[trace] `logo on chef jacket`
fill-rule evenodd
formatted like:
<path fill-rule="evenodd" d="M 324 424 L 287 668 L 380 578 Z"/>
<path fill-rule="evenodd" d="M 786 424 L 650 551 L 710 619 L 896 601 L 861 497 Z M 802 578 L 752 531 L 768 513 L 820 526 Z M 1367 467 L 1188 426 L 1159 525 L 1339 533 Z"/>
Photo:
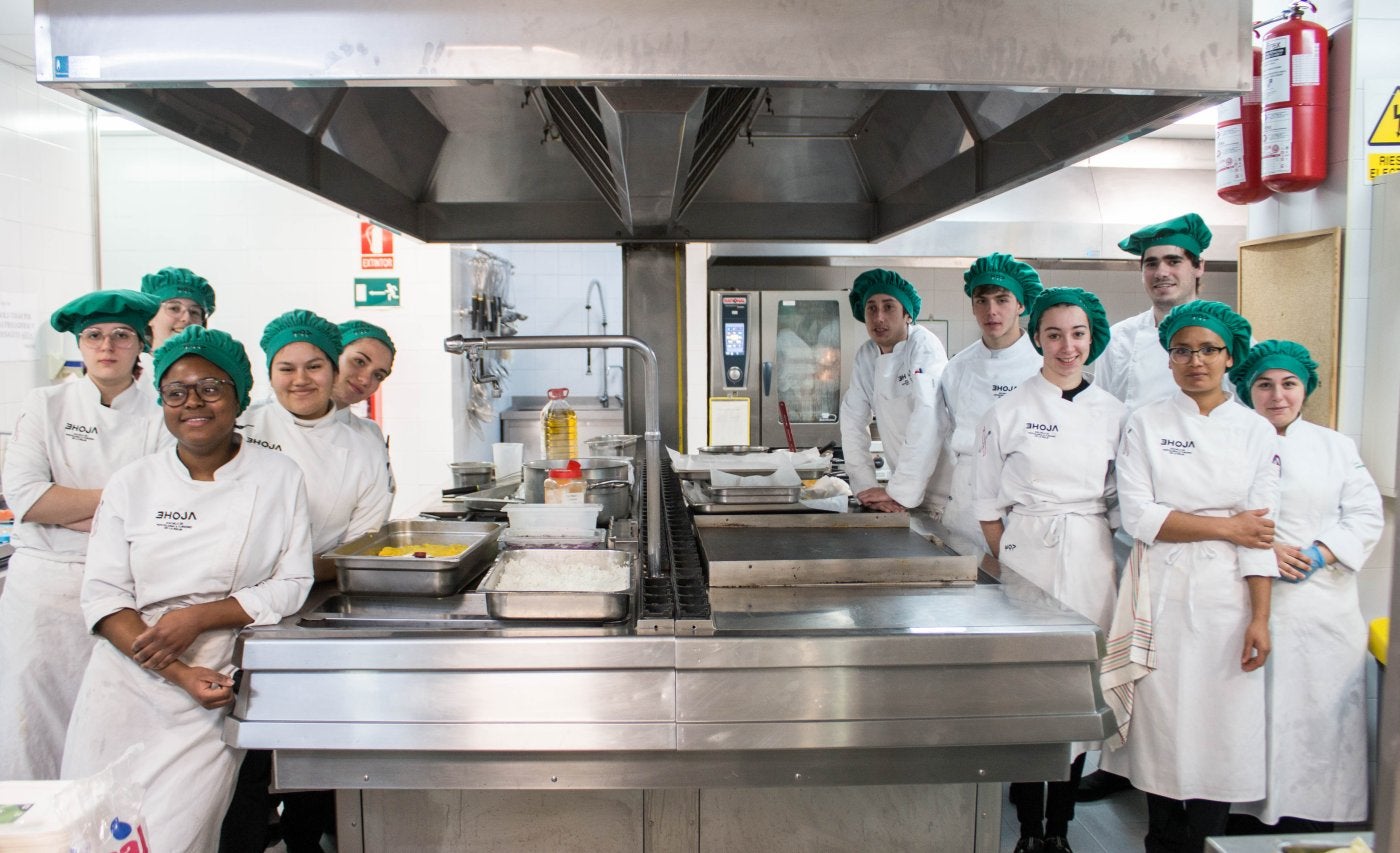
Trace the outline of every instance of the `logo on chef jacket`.
<path fill-rule="evenodd" d="M 1170 455 L 1179 456 L 1189 456 L 1194 452 L 1195 446 L 1194 440 L 1184 440 L 1168 438 L 1163 438 L 1159 439 L 1159 448 Z"/>
<path fill-rule="evenodd" d="M 192 529 L 198 517 L 194 511 L 182 510 L 157 510 L 154 517 L 157 528 L 169 531 L 180 531 Z"/>
<path fill-rule="evenodd" d="M 995 384 L 995 383 L 991 386 L 993 395 L 997 400 L 1003 397 L 1008 393 L 1016 389 L 1017 385 L 1009 385 Z"/>
<path fill-rule="evenodd" d="M 277 444 L 248 435 L 245 438 L 245 442 L 258 445 L 264 448 L 275 451 L 282 451 L 282 446 Z"/>
<path fill-rule="evenodd" d="M 896 375 L 896 382 L 901 386 L 907 387 L 911 385 L 913 381 L 911 372 L 906 371 Z"/>
<path fill-rule="evenodd" d="M 1025 422 L 1025 431 L 1028 436 L 1040 439 L 1048 439 L 1055 438 L 1058 433 L 1058 425 L 1032 422 Z"/>
<path fill-rule="evenodd" d="M 92 441 L 97 438 L 99 430 L 97 426 L 93 426 L 70 423 L 65 423 L 64 430 L 64 435 L 69 439 L 82 442 Z"/>

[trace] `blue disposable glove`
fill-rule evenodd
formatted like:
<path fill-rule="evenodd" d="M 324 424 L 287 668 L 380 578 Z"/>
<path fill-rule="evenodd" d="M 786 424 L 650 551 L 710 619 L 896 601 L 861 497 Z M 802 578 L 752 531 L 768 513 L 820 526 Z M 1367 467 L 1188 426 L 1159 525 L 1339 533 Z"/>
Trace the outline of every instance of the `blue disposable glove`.
<path fill-rule="evenodd" d="M 1310 562 L 1310 566 L 1304 573 L 1304 577 L 1295 579 L 1286 577 L 1281 579 L 1287 582 L 1296 584 L 1308 579 L 1317 570 L 1325 567 L 1326 562 L 1320 548 L 1316 543 L 1306 548 L 1300 549 L 1300 554 Z"/>

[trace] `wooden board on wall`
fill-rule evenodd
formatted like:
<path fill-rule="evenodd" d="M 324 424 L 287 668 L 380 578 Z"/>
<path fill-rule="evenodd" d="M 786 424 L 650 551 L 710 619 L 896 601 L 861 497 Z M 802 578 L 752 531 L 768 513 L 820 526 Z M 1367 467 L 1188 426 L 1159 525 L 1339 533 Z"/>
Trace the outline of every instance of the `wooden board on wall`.
<path fill-rule="evenodd" d="M 1340 313 L 1342 233 L 1340 227 L 1241 242 L 1239 246 L 1238 303 L 1241 312 L 1251 323 L 1255 340 L 1284 339 L 1304 344 L 1318 364 L 1319 387 L 1304 406 L 1303 417 L 1312 422 L 1335 429 L 1337 424 L 1337 388 L 1340 369 Z"/>

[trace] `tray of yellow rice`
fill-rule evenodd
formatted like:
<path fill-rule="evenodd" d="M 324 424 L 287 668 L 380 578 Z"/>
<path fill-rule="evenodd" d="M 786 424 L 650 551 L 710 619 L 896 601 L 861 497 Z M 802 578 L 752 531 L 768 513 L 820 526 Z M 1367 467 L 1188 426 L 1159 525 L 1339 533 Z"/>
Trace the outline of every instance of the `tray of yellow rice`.
<path fill-rule="evenodd" d="M 497 554 L 498 540 L 505 525 L 500 523 L 413 519 L 391 521 L 378 530 L 341 545 L 323 556 L 336 564 L 338 589 L 347 594 L 360 593 L 441 596 L 454 594 L 482 575 Z"/>

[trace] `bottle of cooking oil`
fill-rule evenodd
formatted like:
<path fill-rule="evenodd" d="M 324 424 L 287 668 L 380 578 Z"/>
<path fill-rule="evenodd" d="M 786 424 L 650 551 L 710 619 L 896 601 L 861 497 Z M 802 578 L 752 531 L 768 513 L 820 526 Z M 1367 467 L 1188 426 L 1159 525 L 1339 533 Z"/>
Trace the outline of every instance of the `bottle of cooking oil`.
<path fill-rule="evenodd" d="M 566 400 L 569 393 L 567 388 L 548 389 L 549 401 L 542 411 L 541 416 L 544 458 L 551 460 L 567 460 L 577 457 L 577 420 L 576 413 Z"/>

